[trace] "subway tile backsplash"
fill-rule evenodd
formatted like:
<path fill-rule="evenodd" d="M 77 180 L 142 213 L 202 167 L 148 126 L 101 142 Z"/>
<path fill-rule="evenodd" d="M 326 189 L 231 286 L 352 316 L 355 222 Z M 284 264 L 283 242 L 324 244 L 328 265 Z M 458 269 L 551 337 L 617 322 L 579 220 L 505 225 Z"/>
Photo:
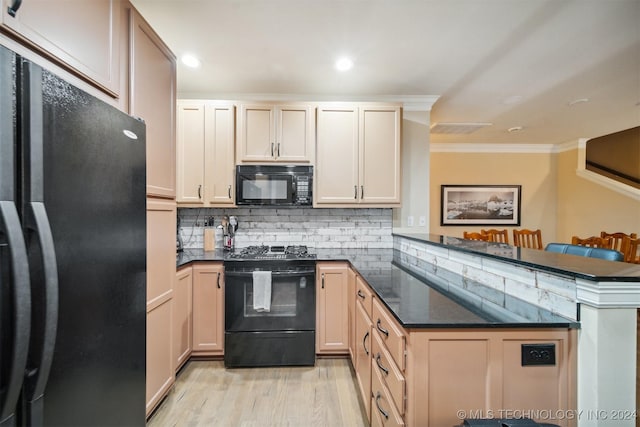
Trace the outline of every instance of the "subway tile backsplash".
<path fill-rule="evenodd" d="M 392 208 L 361 208 L 357 209 L 323 208 L 178 208 L 181 228 L 181 234 L 185 248 L 203 248 L 203 223 L 209 217 L 214 217 L 215 225 L 219 225 L 223 215 L 235 215 L 238 219 L 238 229 L 236 233 L 235 246 L 240 248 L 252 245 L 268 244 L 293 245 L 306 245 L 312 248 L 335 248 L 348 249 L 393 248 L 392 227 Z"/>

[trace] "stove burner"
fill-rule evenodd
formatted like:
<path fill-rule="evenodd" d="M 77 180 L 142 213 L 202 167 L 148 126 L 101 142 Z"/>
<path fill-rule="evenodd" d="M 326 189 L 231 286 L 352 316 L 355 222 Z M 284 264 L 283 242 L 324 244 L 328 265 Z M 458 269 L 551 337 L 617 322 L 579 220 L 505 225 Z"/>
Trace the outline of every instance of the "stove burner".
<path fill-rule="evenodd" d="M 241 259 L 285 259 L 308 258 L 315 258 L 315 255 L 308 252 L 308 247 L 303 245 L 273 246 L 261 245 L 259 246 L 251 246 L 243 248 L 238 252 L 230 254 L 230 258 Z"/>

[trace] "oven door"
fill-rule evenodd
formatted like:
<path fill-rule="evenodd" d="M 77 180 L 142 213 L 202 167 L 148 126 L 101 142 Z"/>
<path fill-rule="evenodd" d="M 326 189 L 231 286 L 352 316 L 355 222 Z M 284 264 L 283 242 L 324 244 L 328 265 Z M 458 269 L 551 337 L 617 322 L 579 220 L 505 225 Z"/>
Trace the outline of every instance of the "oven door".
<path fill-rule="evenodd" d="M 264 298 L 258 303 L 256 293 L 264 293 L 264 286 L 261 290 L 254 286 L 253 273 L 256 268 L 248 266 L 240 268 L 225 268 L 225 332 L 232 332 L 303 331 L 315 331 L 315 268 L 312 262 L 307 265 L 299 265 L 295 267 L 283 268 L 271 268 L 271 297 L 267 309 L 263 308 Z M 265 266 L 259 269 L 266 270 L 270 268 Z"/>
<path fill-rule="evenodd" d="M 277 205 L 290 206 L 294 204 L 295 192 L 294 179 L 294 175 L 286 173 L 278 173 L 276 172 L 264 173 L 253 171 L 243 172 L 239 166 L 236 176 L 236 203 L 239 205 Z"/>

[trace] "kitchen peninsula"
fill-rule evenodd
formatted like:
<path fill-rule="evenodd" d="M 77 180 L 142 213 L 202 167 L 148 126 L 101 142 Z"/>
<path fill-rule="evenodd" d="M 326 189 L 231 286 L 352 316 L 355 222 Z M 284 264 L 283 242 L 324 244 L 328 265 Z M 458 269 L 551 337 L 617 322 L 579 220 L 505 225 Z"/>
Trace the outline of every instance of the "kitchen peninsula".
<path fill-rule="evenodd" d="M 316 249 L 318 263 L 348 263 L 379 303 L 378 313 L 387 313 L 406 345 L 406 360 L 399 361 L 400 378 L 406 385 L 406 404 L 395 402 L 401 420 L 410 425 L 432 425 L 451 420 L 432 408 L 445 408 L 451 415 L 452 406 L 487 410 L 501 408 L 598 411 L 634 407 L 633 399 L 635 363 L 635 309 L 632 302 L 625 302 L 626 307 L 603 311 L 602 307 L 618 304 L 615 293 L 637 288 L 640 275 L 640 268 L 628 264 L 589 259 L 435 235 L 399 235 L 394 235 L 394 249 Z M 631 398 L 617 394 L 616 390 L 605 391 L 611 398 L 605 398 L 602 382 L 594 388 L 594 376 L 616 374 L 600 372 L 607 367 L 591 360 L 588 346 L 594 333 L 599 342 L 624 339 L 613 363 L 625 363 L 625 380 L 616 379 L 619 389 L 626 387 Z M 555 366 L 521 366 L 522 344 L 555 344 Z M 224 252 L 205 252 L 190 249 L 178 257 L 178 267 L 205 261 L 224 261 Z M 378 416 L 377 404 L 386 414 L 390 405 L 384 394 L 368 403 L 372 416 Z M 524 390 L 541 389 L 540 379 L 546 380 L 550 391 L 541 393 L 542 402 L 534 403 Z M 622 316 L 622 329 L 602 334 L 611 316 Z M 371 364 L 371 384 L 376 384 L 376 362 L 375 358 Z M 576 420 L 554 420 L 558 425 L 575 425 Z M 376 332 L 375 303 L 372 312 L 372 332 Z M 373 343 L 365 339 L 366 349 L 372 343 L 376 357 L 377 334 Z M 447 387 L 457 399 L 466 399 L 463 403 L 446 395 Z M 500 355 L 498 364 L 489 362 L 495 355 Z M 387 378 L 385 391 L 394 388 Z M 581 369 L 576 368 L 576 359 L 581 359 Z M 428 394 L 436 386 L 439 393 Z M 633 361 L 628 357 L 633 346 Z M 540 371 L 554 374 L 545 377 Z M 579 425 L 590 425 L 584 419 Z"/>

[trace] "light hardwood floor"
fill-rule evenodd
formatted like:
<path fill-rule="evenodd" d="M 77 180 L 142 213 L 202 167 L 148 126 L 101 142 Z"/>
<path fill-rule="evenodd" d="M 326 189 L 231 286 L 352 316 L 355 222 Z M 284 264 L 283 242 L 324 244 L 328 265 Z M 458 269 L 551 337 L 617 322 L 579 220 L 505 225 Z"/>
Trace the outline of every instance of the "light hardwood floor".
<path fill-rule="evenodd" d="M 173 390 L 147 423 L 147 427 L 196 426 L 225 426 L 254 427 L 283 426 L 354 427 L 368 425 L 358 398 L 356 383 L 348 359 L 317 359 L 315 367 L 292 367 L 233 369 L 225 369 L 222 361 L 190 361 L 180 373 Z"/>

